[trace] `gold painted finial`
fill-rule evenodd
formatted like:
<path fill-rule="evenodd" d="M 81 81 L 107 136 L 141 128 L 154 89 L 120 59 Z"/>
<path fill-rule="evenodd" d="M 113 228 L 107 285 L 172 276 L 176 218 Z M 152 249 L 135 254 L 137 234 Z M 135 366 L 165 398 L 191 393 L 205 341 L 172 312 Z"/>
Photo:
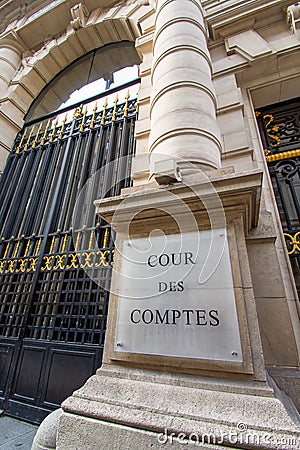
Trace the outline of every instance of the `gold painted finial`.
<path fill-rule="evenodd" d="M 22 136 L 19 144 L 16 150 L 16 153 L 19 153 L 21 149 L 22 145 L 27 133 L 27 129 L 26 128 Z"/>
<path fill-rule="evenodd" d="M 40 142 L 40 145 L 44 145 L 45 144 L 45 140 L 46 140 L 48 130 L 50 126 L 50 118 L 47 123 L 46 127 Z"/>
<path fill-rule="evenodd" d="M 95 231 L 96 230 L 92 229 L 90 234 L 89 245 L 89 250 L 92 250 L 93 246 L 94 247 Z"/>
<path fill-rule="evenodd" d="M 63 241 L 62 247 L 61 251 L 64 252 L 66 251 L 68 236 L 67 232 L 64 236 Z"/>
<path fill-rule="evenodd" d="M 30 237 L 27 242 L 26 248 L 24 254 L 25 257 L 28 256 L 30 246 L 31 242 L 31 241 Z"/>
<path fill-rule="evenodd" d="M 58 139 L 61 140 L 63 136 L 63 132 L 65 127 L 65 124 L 67 120 L 67 112 L 63 120 L 62 124 L 61 129 L 58 135 Z"/>
<path fill-rule="evenodd" d="M 15 247 L 13 255 L 13 258 L 17 257 L 19 250 L 20 244 L 21 242 L 19 238 L 18 240 Z"/>
<path fill-rule="evenodd" d="M 79 131 L 81 133 L 83 133 L 84 129 L 86 116 L 87 112 L 87 105 L 84 110 L 81 123 Z"/>
<path fill-rule="evenodd" d="M 40 123 L 39 127 L 34 140 L 32 144 L 32 148 L 35 148 L 37 144 L 38 140 L 41 130 L 43 123 Z"/>
<path fill-rule="evenodd" d="M 123 110 L 124 114 L 124 118 L 127 118 L 128 116 L 129 108 L 128 104 L 129 106 L 129 103 L 130 93 L 128 88 L 125 98 L 125 105 Z"/>
<path fill-rule="evenodd" d="M 90 129 L 93 129 L 95 125 L 95 117 L 97 110 L 97 102 L 96 100 L 93 110 L 93 112 L 90 124 Z"/>
<path fill-rule="evenodd" d="M 55 243 L 56 237 L 57 236 L 53 235 L 51 245 L 49 251 L 50 254 L 52 254 L 54 250 Z"/>
<path fill-rule="evenodd" d="M 34 126 L 33 126 L 30 131 L 28 138 L 24 146 L 23 151 L 26 151 L 29 145 L 32 135 L 34 131 Z"/>
<path fill-rule="evenodd" d="M 105 231 L 103 243 L 103 248 L 107 248 L 109 243 L 109 228 L 106 228 Z"/>
<path fill-rule="evenodd" d="M 42 242 L 42 238 L 39 238 L 38 241 L 36 250 L 35 255 L 35 256 L 39 255 L 40 250 Z"/>
<path fill-rule="evenodd" d="M 8 242 L 6 247 L 5 252 L 3 256 L 3 259 L 6 259 L 9 251 L 10 246 L 10 242 Z"/>
<path fill-rule="evenodd" d="M 114 107 L 112 117 L 112 122 L 115 122 L 116 121 L 117 113 L 117 105 L 119 98 L 118 99 L 118 94 L 117 92 L 116 97 L 114 101 Z"/>
<path fill-rule="evenodd" d="M 106 114 L 106 110 L 108 105 L 108 101 L 107 96 L 103 105 L 103 111 L 100 124 L 103 125 L 105 124 Z"/>
<path fill-rule="evenodd" d="M 56 129 L 58 123 L 58 119 L 57 117 L 54 123 L 53 127 L 49 140 L 50 143 L 52 143 L 54 138 Z"/>
<path fill-rule="evenodd" d="M 77 234 L 75 246 L 75 251 L 78 251 L 79 249 L 80 242 L 81 236 L 81 231 L 79 230 Z"/>

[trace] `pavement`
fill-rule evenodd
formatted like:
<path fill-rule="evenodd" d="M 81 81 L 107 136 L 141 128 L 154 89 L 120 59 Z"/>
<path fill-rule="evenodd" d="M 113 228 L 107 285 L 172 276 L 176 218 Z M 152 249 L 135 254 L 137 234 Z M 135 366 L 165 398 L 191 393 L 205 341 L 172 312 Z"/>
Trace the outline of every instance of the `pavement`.
<path fill-rule="evenodd" d="M 31 450 L 32 443 L 38 427 L 37 425 L 33 425 L 28 423 L 5 415 L 0 415 L 0 450 Z"/>

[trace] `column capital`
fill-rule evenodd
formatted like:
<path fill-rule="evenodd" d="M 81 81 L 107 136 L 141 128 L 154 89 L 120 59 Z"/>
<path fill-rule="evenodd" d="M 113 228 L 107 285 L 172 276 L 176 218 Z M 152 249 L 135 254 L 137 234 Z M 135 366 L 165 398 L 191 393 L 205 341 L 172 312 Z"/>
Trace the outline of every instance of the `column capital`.
<path fill-rule="evenodd" d="M 9 48 L 20 54 L 26 51 L 26 47 L 17 34 L 14 30 L 11 30 L 0 37 L 0 48 L 3 47 Z"/>

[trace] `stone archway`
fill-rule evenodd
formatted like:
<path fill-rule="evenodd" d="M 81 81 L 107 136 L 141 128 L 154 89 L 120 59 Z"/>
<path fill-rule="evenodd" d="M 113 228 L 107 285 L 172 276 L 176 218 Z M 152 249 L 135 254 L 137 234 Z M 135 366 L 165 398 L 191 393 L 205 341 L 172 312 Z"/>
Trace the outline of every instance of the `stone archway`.
<path fill-rule="evenodd" d="M 141 61 L 134 47 L 134 42 L 122 41 L 123 42 L 109 44 L 94 50 L 77 59 L 50 81 L 32 103 L 25 117 L 25 123 L 57 110 L 69 97 L 73 92 L 97 80 L 101 79 L 109 80 L 115 72 L 130 66 L 139 65 Z M 94 92 L 89 95 L 96 95 L 98 92 Z"/>
<path fill-rule="evenodd" d="M 88 12 L 82 3 L 71 9 L 72 19 L 65 29 L 61 30 L 58 36 L 47 38 L 43 45 L 38 48 L 31 48 L 25 45 L 22 34 L 27 22 L 20 28 L 6 33 L 2 48 L 0 43 L 0 66 L 9 68 L 7 77 L 0 93 L 0 126 L 7 131 L 1 136 L 0 147 L 0 165 L 4 166 L 4 160 L 16 134 L 23 127 L 24 116 L 34 100 L 54 77 L 76 60 L 92 50 L 103 47 L 108 44 L 117 43 L 124 41 L 135 43 L 141 61 L 146 59 L 145 52 L 151 50 L 152 33 L 154 26 L 154 17 L 152 8 L 137 2 L 122 2 L 122 4 L 109 9 L 100 7 Z M 141 71 L 142 85 L 147 83 L 146 78 L 150 75 L 150 62 L 148 60 L 146 69 Z M 111 62 L 112 67 L 118 68 L 120 62 L 116 53 Z M 8 64 L 7 60 L 10 56 L 6 55 L 7 51 L 13 54 L 14 65 Z M 147 97 L 142 99 L 143 106 L 149 102 L 149 91 Z M 1 51 L 5 53 L 2 58 Z"/>

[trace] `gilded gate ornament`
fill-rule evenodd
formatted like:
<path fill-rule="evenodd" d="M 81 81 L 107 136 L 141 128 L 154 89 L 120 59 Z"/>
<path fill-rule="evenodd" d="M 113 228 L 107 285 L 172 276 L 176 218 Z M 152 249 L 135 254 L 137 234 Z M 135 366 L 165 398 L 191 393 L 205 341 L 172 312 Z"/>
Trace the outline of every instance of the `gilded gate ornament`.
<path fill-rule="evenodd" d="M 47 270 L 51 270 L 52 268 L 52 262 L 54 258 L 54 255 L 49 256 L 45 255 L 43 258 L 43 260 L 45 264 L 45 265 L 41 267 L 42 272 L 43 271 Z"/>
<path fill-rule="evenodd" d="M 77 254 L 70 253 L 69 255 L 68 253 L 68 259 L 70 259 L 70 263 L 66 266 L 66 269 L 77 269 L 79 267 L 78 264 L 78 258 Z"/>
<path fill-rule="evenodd" d="M 287 239 L 287 244 L 289 249 L 288 252 L 289 255 L 293 254 L 297 251 L 298 252 L 300 252 L 300 241 L 297 239 L 300 238 L 300 231 L 292 235 L 288 233 L 284 233 L 284 235 Z"/>

